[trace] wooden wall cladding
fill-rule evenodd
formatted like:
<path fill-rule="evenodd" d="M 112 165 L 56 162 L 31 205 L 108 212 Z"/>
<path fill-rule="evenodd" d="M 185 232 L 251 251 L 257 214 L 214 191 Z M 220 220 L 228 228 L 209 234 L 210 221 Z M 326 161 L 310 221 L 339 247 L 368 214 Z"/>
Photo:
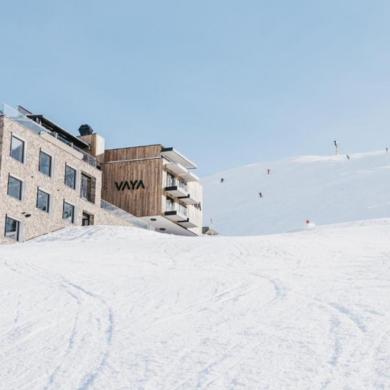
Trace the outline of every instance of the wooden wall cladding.
<path fill-rule="evenodd" d="M 163 187 L 162 182 L 162 158 L 156 159 L 102 164 L 103 176 L 103 183 L 102 198 L 112 204 L 138 217 L 160 215 L 162 211 L 162 207 L 161 200 Z M 141 179 L 144 187 L 138 186 Z M 138 183 L 134 185 L 136 180 Z M 130 184 L 125 185 L 126 182 Z"/>
<path fill-rule="evenodd" d="M 105 151 L 105 162 L 116 161 L 128 160 L 139 159 L 156 158 L 161 156 L 162 144 L 158 144 L 156 145 L 152 145 L 146 146 L 125 148 L 108 150 Z"/>

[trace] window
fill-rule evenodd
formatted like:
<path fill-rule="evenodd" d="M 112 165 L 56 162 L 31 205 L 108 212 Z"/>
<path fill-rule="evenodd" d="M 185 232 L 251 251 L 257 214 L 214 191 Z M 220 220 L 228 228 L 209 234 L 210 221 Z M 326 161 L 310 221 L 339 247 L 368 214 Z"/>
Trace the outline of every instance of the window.
<path fill-rule="evenodd" d="M 52 157 L 49 155 L 41 151 L 40 154 L 40 160 L 39 167 L 39 171 L 47 176 L 51 177 L 52 175 Z"/>
<path fill-rule="evenodd" d="M 169 173 L 167 173 L 167 187 L 170 187 L 175 186 L 175 179 L 173 175 Z"/>
<path fill-rule="evenodd" d="M 14 136 L 12 136 L 11 145 L 11 157 L 16 160 L 20 162 L 24 163 L 25 159 L 25 142 Z"/>
<path fill-rule="evenodd" d="M 63 214 L 63 219 L 69 221 L 69 222 L 74 223 L 75 219 L 75 207 L 72 205 L 65 202 L 64 201 Z"/>
<path fill-rule="evenodd" d="M 187 183 L 184 181 L 180 179 L 179 182 L 179 187 L 184 190 L 187 191 Z"/>
<path fill-rule="evenodd" d="M 50 195 L 47 193 L 41 190 L 38 190 L 37 201 L 37 208 L 43 211 L 48 212 L 50 211 Z"/>
<path fill-rule="evenodd" d="M 16 199 L 21 200 L 22 200 L 23 181 L 22 183 L 22 181 L 15 178 L 11 176 L 9 176 L 8 187 L 8 195 Z"/>
<path fill-rule="evenodd" d="M 5 237 L 9 238 L 16 241 L 19 241 L 20 237 L 20 222 L 14 219 L 7 216 L 6 218 L 5 233 Z"/>
<path fill-rule="evenodd" d="M 91 177 L 87 176 L 84 174 L 82 174 L 81 177 L 81 197 L 91 202 L 92 202 L 92 181 Z"/>
<path fill-rule="evenodd" d="M 171 211 L 175 210 L 174 201 L 172 198 L 167 197 L 166 200 L 166 209 L 167 211 Z"/>
<path fill-rule="evenodd" d="M 179 212 L 185 216 L 187 216 L 187 207 L 183 206 L 184 205 L 179 204 Z"/>
<path fill-rule="evenodd" d="M 65 171 L 65 185 L 73 189 L 76 189 L 76 179 L 77 173 L 76 175 L 76 170 L 67 165 L 66 164 Z"/>
<path fill-rule="evenodd" d="M 93 218 L 90 214 L 83 212 L 82 219 L 82 226 L 89 226 L 93 224 L 92 222 Z"/>

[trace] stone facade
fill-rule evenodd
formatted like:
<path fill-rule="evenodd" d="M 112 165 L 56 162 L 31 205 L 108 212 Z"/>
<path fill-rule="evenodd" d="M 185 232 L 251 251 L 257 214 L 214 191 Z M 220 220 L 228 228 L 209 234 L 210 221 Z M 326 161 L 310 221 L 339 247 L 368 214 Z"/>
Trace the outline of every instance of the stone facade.
<path fill-rule="evenodd" d="M 102 172 L 86 162 L 82 160 L 82 154 L 48 134 L 39 135 L 5 116 L 0 116 L 0 240 L 0 244 L 15 242 L 5 237 L 5 226 L 6 216 L 20 221 L 22 228 L 22 242 L 72 225 L 81 225 L 83 213 L 89 214 L 95 225 L 110 225 L 135 226 L 130 223 L 108 212 L 100 207 L 102 183 Z M 19 162 L 10 156 L 12 134 L 25 142 L 25 162 Z M 80 197 L 80 180 L 82 173 L 91 178 L 93 183 L 92 202 L 88 201 Z M 22 181 L 23 193 L 22 200 L 18 200 L 8 195 L 8 181 L 10 175 Z M 40 151 L 52 156 L 52 177 L 47 176 L 39 171 Z M 43 211 L 37 208 L 37 198 L 38 188 L 49 194 L 51 206 L 49 212 Z M 72 189 L 65 184 L 65 168 L 66 164 L 77 171 L 77 182 L 76 189 Z M 63 219 L 63 209 L 64 201 L 75 206 L 75 216 L 74 224 Z"/>

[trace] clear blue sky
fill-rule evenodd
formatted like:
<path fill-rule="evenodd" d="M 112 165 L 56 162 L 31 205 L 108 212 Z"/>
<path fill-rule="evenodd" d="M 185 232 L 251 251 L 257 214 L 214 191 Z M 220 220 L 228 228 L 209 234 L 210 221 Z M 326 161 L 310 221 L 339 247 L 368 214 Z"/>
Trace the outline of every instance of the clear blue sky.
<path fill-rule="evenodd" d="M 50 0 L 18 1 L 1 1 L 0 101 L 14 106 L 21 104 L 35 113 L 42 113 L 76 134 L 81 123 L 87 123 L 106 138 L 108 148 L 156 143 L 174 147 L 198 163 L 200 175 L 205 175 L 257 161 L 274 160 L 294 156 L 333 153 L 333 140 L 338 139 L 341 152 L 349 153 L 385 149 L 390 143 L 390 2 L 371 0 L 274 0 L 189 0 L 57 1 Z"/>

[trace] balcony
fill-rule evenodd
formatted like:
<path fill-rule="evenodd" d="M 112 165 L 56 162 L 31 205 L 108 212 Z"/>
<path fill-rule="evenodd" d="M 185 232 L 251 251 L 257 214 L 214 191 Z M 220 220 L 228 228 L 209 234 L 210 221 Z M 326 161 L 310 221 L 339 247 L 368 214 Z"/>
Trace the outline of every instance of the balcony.
<path fill-rule="evenodd" d="M 179 200 L 187 205 L 194 205 L 200 203 L 192 197 L 191 196 L 189 193 L 188 195 L 183 197 L 183 196 L 178 197 Z"/>
<path fill-rule="evenodd" d="M 163 148 L 161 152 L 162 156 L 166 158 L 169 161 L 173 163 L 177 163 L 183 166 L 184 168 L 189 169 L 195 169 L 198 167 L 193 162 L 179 152 L 170 146 L 169 148 Z"/>
<path fill-rule="evenodd" d="M 166 211 L 165 213 L 165 217 L 166 217 L 172 221 L 176 222 L 180 222 L 181 221 L 186 220 L 186 216 L 185 216 L 177 210 L 173 210 L 171 211 Z"/>
<path fill-rule="evenodd" d="M 192 222 L 191 223 L 188 217 L 187 219 L 183 221 L 179 221 L 178 224 L 183 227 L 188 228 L 195 228 L 198 226 L 196 225 Z"/>
<path fill-rule="evenodd" d="M 177 175 L 180 175 L 188 173 L 188 171 L 185 167 L 178 163 L 170 163 L 165 165 L 166 168 Z"/>
<path fill-rule="evenodd" d="M 195 182 L 200 180 L 199 177 L 194 174 L 190 172 L 186 172 L 179 175 L 181 178 L 187 182 Z"/>
<path fill-rule="evenodd" d="M 165 212 L 165 216 L 169 219 L 176 222 L 187 220 L 187 208 L 177 203 L 167 203 L 167 211 Z"/>
<path fill-rule="evenodd" d="M 185 188 L 182 188 L 184 187 L 173 185 L 175 186 L 170 186 L 165 188 L 166 194 L 170 195 L 177 198 L 183 197 L 187 197 L 188 195 L 188 194 Z"/>

